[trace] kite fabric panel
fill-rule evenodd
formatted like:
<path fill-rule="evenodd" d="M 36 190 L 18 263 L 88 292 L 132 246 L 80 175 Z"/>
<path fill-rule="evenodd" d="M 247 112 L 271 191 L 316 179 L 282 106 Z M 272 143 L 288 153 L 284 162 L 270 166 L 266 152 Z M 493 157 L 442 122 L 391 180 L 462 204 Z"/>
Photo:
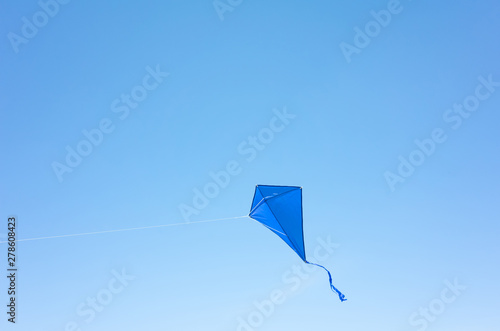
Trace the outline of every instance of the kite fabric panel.
<path fill-rule="evenodd" d="M 303 229 L 302 188 L 294 186 L 281 186 L 257 185 L 254 195 L 249 217 L 259 222 L 277 235 L 294 250 L 305 263 L 317 266 L 322 268 L 328 273 L 331 289 L 338 294 L 340 301 L 346 301 L 345 297 L 332 283 L 331 273 L 324 267 L 318 264 L 312 263 L 307 261 L 305 251 Z"/>

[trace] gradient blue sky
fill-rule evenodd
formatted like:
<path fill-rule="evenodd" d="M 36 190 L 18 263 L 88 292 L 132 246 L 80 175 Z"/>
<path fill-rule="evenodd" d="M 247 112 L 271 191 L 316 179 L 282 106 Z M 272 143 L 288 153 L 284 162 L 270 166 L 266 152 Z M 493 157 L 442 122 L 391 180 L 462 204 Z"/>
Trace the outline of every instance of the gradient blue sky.
<path fill-rule="evenodd" d="M 500 88 L 494 92 L 455 130 L 443 118 L 443 113 L 475 92 L 479 75 L 500 82 L 499 5 L 497 1 L 400 1 L 401 11 L 348 63 L 339 46 L 342 42 L 353 44 L 355 26 L 362 28 L 373 19 L 369 11 L 387 9 L 388 1 L 243 1 L 220 19 L 211 1 L 73 1 L 60 6 L 58 13 L 15 53 L 8 36 L 11 32 L 22 36 L 23 16 L 30 20 L 41 9 L 37 1 L 2 2 L 0 82 L 3 93 L 0 104 L 2 228 L 4 241 L 8 214 L 19 218 L 18 239 L 184 222 L 178 206 L 192 203 L 193 191 L 211 182 L 210 172 L 222 171 L 230 160 L 237 160 L 242 170 L 192 221 L 247 215 L 256 183 L 303 186 L 305 250 L 312 257 L 319 240 L 329 238 L 340 245 L 323 263 L 333 271 L 334 283 L 349 299 L 342 304 L 328 288 L 326 274 L 319 268 L 293 292 L 281 277 L 302 262 L 285 243 L 253 220 L 243 219 L 88 236 L 19 242 L 18 322 L 14 328 L 2 313 L 1 327 L 26 331 L 63 330 L 74 320 L 84 330 L 234 330 L 256 310 L 253 302 L 268 299 L 273 289 L 288 291 L 286 300 L 254 330 L 419 330 L 409 322 L 410 316 L 439 298 L 447 280 L 456 280 L 467 288 L 428 326 L 428 330 L 498 330 L 499 264 L 499 154 Z M 73 148 L 84 138 L 82 130 L 95 129 L 104 117 L 111 120 L 115 129 L 60 183 L 50 164 L 65 161 L 67 145 Z M 406 157 L 417 148 L 413 140 L 429 138 L 434 128 L 441 128 L 448 137 L 393 193 L 383 176 L 386 171 L 397 172 L 400 156 Z M 141 83 L 149 65 L 171 74 L 122 120 L 111 109 L 112 102 Z M 136 276 L 89 324 L 77 312 L 78 306 L 107 287 L 115 269 Z M 285 109 L 296 116 L 250 163 L 237 147 L 268 126 L 276 110 Z M 5 279 L 0 282 L 1 301 L 7 303 Z"/>

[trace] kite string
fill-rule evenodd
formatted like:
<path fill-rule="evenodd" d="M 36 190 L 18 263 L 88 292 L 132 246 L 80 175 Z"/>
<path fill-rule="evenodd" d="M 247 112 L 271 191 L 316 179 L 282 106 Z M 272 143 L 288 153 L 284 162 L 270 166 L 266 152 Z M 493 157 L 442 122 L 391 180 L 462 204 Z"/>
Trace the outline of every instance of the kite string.
<path fill-rule="evenodd" d="M 50 239 L 67 237 L 71 237 L 91 235 L 108 233 L 138 230 L 155 228 L 175 226 L 192 224 L 199 223 L 205 223 L 226 220 L 239 219 L 249 217 L 246 215 L 242 216 L 235 217 L 214 219 L 189 222 L 176 223 L 159 225 L 147 226 L 141 227 L 127 228 L 111 230 L 98 231 L 73 234 L 60 235 L 52 236 L 31 238 L 21 239 L 16 240 L 16 242 L 27 241 Z M 7 241 L 0 241 L 0 244 L 9 242 Z"/>

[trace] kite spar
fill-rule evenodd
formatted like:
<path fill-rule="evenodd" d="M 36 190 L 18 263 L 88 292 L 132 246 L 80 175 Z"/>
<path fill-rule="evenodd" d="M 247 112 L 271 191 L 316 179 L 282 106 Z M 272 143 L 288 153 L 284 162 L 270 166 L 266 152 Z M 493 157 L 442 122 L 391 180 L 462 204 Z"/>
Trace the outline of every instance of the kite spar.
<path fill-rule="evenodd" d="M 277 235 L 291 247 L 300 257 L 305 263 L 317 266 L 322 268 L 328 273 L 331 290 L 338 294 L 340 301 L 346 301 L 345 297 L 332 283 L 332 277 L 330 272 L 324 266 L 307 261 L 305 252 L 303 230 L 302 187 L 290 186 L 279 186 L 257 185 L 254 195 L 249 217 L 257 221 L 269 229 Z"/>

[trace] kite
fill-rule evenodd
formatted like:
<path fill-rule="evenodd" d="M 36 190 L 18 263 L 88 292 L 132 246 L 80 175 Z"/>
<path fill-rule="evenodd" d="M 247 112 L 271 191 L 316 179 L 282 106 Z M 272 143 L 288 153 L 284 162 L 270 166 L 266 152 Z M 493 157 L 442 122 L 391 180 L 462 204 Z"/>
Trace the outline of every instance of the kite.
<path fill-rule="evenodd" d="M 249 215 L 228 218 L 205 220 L 186 223 L 187 222 L 168 224 L 147 226 L 112 230 L 99 231 L 44 237 L 21 239 L 15 241 L 27 241 L 56 238 L 82 236 L 107 233 L 174 226 L 196 223 L 203 223 L 231 219 L 244 218 L 248 217 L 257 221 L 269 229 L 277 235 L 294 250 L 305 263 L 319 267 L 323 269 L 328 273 L 331 290 L 336 292 L 341 301 L 346 301 L 345 297 L 332 283 L 332 277 L 330 271 L 321 265 L 307 261 L 305 252 L 303 228 L 302 187 L 292 186 L 283 186 L 257 185 L 255 191 Z M 0 241 L 0 243 L 7 243 L 7 241 Z"/>
<path fill-rule="evenodd" d="M 302 188 L 294 186 L 281 186 L 257 185 L 255 191 L 249 217 L 257 221 L 269 229 L 277 235 L 294 250 L 305 263 L 317 266 L 322 268 L 328 273 L 331 290 L 338 294 L 340 301 L 346 301 L 345 297 L 332 283 L 332 277 L 330 272 L 323 266 L 307 261 L 306 257 L 304 244 L 303 225 L 302 194 Z"/>

